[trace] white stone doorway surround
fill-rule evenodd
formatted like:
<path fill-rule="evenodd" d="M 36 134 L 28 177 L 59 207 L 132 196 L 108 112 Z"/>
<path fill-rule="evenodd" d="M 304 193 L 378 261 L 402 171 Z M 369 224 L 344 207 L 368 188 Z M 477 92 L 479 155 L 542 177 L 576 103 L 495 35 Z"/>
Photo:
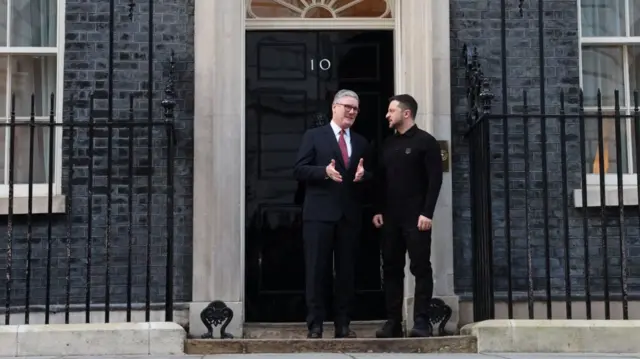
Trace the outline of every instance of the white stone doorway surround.
<path fill-rule="evenodd" d="M 194 167 L 193 282 L 192 302 L 189 309 L 190 335 L 200 335 L 206 331 L 200 319 L 200 312 L 210 302 L 217 299 L 226 302 L 234 312 L 234 318 L 227 331 L 237 337 L 242 335 L 244 320 L 244 284 L 245 278 L 244 257 L 245 179 L 244 174 L 245 138 L 245 31 L 253 29 L 393 29 L 395 34 L 395 93 L 409 93 L 416 97 L 420 107 L 417 117 L 419 126 L 435 135 L 436 139 L 451 141 L 449 14 L 449 2 L 442 0 L 395 0 L 393 7 L 393 19 L 308 19 L 246 20 L 245 2 L 238 0 L 195 0 L 195 70 Z M 458 299 L 454 292 L 453 271 L 452 200 L 452 173 L 447 171 L 434 220 L 432 259 L 434 267 L 435 287 L 434 294 L 447 302 L 455 310 L 448 329 L 453 331 L 458 321 Z M 407 271 L 405 290 L 405 315 L 408 325 L 412 324 L 414 278 Z"/>

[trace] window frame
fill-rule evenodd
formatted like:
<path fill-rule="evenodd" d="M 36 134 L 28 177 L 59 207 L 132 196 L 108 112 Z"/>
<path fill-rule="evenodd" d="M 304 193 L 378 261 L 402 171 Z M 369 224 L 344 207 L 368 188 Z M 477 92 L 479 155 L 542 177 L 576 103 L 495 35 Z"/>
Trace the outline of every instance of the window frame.
<path fill-rule="evenodd" d="M 583 48 L 586 46 L 613 46 L 636 45 L 640 46 L 640 35 L 636 36 L 630 36 L 631 32 L 631 9 L 630 2 L 635 0 L 624 0 L 624 6 L 625 36 L 582 36 L 582 0 L 577 0 L 578 50 L 579 85 L 582 90 L 584 81 L 583 74 Z M 623 46 L 622 56 L 623 76 L 623 81 L 624 87 L 621 92 L 622 97 L 630 101 L 620 110 L 626 112 L 633 105 L 630 103 L 631 97 L 630 79 L 629 68 L 629 54 Z M 630 170 L 623 174 L 622 179 L 623 187 L 632 187 L 637 188 L 637 173 Z M 616 173 L 604 173 L 604 186 L 617 188 L 618 184 L 618 177 Z M 586 183 L 588 187 L 600 187 L 600 173 L 587 173 Z M 635 163 L 636 159 L 635 146 L 631 141 L 626 141 L 629 168 L 634 168 L 630 164 Z M 630 126 L 631 120 L 626 123 L 624 131 L 626 138 L 631 138 Z M 596 109 L 595 107 L 585 107 L 585 111 L 592 111 Z M 636 167 L 636 171 L 640 170 Z"/>
<path fill-rule="evenodd" d="M 63 123 L 64 83 L 65 21 L 66 0 L 56 0 L 56 47 L 22 47 L 0 46 L 0 55 L 54 55 L 56 59 L 55 107 L 55 124 Z M 51 196 L 62 196 L 62 181 L 63 127 L 56 124 L 54 138 L 54 176 Z M 49 197 L 49 183 L 33 183 L 32 188 L 32 198 Z M 25 198 L 29 197 L 29 184 L 13 184 L 13 198 Z M 11 20 L 11 5 L 14 0 L 7 0 L 7 36 L 10 36 Z M 0 184 L 0 199 L 7 199 L 9 195 L 9 183 Z M 7 93 L 4 101 L 10 106 L 11 93 Z M 33 213 L 43 212 L 38 208 L 34 208 Z M 5 151 L 7 151 L 9 142 L 5 141 Z M 9 132 L 5 133 L 5 139 L 9 139 Z M 5 126 L 6 131 L 10 130 L 10 126 Z M 0 214 L 5 211 L 3 207 Z M 9 166 L 7 161 L 4 166 Z M 8 153 L 4 157 L 8 159 Z"/>

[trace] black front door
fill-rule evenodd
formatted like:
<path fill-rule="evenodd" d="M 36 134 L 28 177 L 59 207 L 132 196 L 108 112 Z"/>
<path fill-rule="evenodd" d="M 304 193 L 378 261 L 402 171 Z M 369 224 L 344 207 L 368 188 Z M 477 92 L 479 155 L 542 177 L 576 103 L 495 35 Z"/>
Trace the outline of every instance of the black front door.
<path fill-rule="evenodd" d="M 304 273 L 301 209 L 303 190 L 293 178 L 292 170 L 300 141 L 305 129 L 330 121 L 333 96 L 339 89 L 350 89 L 359 93 L 361 111 L 352 130 L 365 136 L 375 148 L 389 132 L 384 118 L 388 98 L 393 95 L 393 33 L 389 31 L 296 31 L 268 32 L 247 32 L 246 47 L 246 289 L 246 320 L 256 322 L 301 322 L 305 320 Z M 378 232 L 371 225 L 372 212 L 369 203 L 363 212 L 363 225 L 356 265 L 356 300 L 353 320 L 383 319 L 384 312 Z M 330 314 L 332 301 L 331 290 L 327 290 L 327 306 Z M 330 279 L 327 285 L 330 289 L 333 284 Z"/>

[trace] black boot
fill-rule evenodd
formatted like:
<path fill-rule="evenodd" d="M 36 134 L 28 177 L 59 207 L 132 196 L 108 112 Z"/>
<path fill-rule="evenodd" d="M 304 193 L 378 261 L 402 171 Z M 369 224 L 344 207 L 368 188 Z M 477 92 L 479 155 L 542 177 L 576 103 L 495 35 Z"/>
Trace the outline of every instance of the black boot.
<path fill-rule="evenodd" d="M 383 327 L 376 331 L 376 338 L 403 338 L 403 333 L 401 321 L 393 320 L 388 320 L 383 326 Z"/>
<path fill-rule="evenodd" d="M 414 318 L 414 326 L 411 330 L 409 334 L 410 337 L 431 337 L 433 329 L 431 324 L 428 319 L 422 316 Z"/>

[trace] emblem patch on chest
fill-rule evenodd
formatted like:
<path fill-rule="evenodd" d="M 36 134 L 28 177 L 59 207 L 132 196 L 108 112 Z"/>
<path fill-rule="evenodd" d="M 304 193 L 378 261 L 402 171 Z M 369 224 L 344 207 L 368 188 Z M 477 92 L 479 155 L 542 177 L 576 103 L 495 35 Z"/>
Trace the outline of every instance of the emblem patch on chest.
<path fill-rule="evenodd" d="M 407 154 L 407 155 L 411 153 L 411 148 L 406 148 L 405 150 L 405 154 Z"/>

